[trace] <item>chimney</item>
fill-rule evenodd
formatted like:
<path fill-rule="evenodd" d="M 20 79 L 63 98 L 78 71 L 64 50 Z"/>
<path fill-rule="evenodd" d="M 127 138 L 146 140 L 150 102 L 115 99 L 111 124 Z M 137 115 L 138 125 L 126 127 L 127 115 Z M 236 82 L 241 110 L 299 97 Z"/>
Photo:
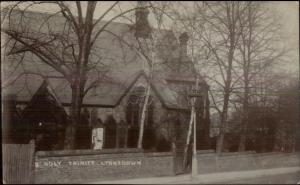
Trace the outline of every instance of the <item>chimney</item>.
<path fill-rule="evenodd" d="M 149 11 L 146 7 L 148 3 L 147 1 L 138 1 L 137 4 L 137 8 L 135 14 L 136 18 L 135 33 L 135 37 L 148 38 L 150 37 L 151 33 L 151 28 L 148 21 L 148 17 Z"/>
<path fill-rule="evenodd" d="M 183 58 L 187 57 L 187 44 L 189 37 L 187 33 L 185 32 L 183 33 L 179 36 L 180 48 L 180 57 Z"/>

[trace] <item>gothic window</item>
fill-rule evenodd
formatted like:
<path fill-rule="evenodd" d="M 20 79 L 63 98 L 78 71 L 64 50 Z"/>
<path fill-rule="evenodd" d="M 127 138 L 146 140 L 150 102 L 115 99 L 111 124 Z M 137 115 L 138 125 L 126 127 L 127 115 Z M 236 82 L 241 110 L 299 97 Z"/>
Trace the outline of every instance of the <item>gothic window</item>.
<path fill-rule="evenodd" d="M 142 112 L 145 96 L 145 88 L 140 86 L 134 89 L 128 99 L 127 107 L 126 112 L 126 119 L 129 126 L 128 135 L 128 146 L 129 148 L 133 148 L 137 147 L 140 120 Z M 147 142 L 152 140 L 146 139 L 153 136 L 154 135 L 153 126 L 153 103 L 152 105 L 153 98 L 154 97 L 150 96 L 148 102 L 148 106 L 145 119 L 144 126 L 144 127 L 143 147 L 148 148 L 153 144 Z"/>
<path fill-rule="evenodd" d="M 145 88 L 143 87 L 137 87 L 132 91 L 130 96 L 129 96 L 127 105 L 126 114 L 127 121 L 130 127 L 139 127 L 139 120 L 142 113 L 142 110 L 145 97 L 144 98 L 145 92 Z M 153 115 L 153 103 L 152 105 L 153 98 L 154 97 L 150 96 L 148 102 L 148 106 L 145 124 L 145 126 L 149 126 L 150 127 L 152 126 L 153 118 L 152 113 Z"/>

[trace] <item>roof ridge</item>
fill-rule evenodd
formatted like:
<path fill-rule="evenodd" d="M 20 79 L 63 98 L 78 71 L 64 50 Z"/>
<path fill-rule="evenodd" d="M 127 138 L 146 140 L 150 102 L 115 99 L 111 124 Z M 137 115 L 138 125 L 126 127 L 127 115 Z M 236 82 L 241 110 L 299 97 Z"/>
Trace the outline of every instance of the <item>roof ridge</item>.
<path fill-rule="evenodd" d="M 60 12 L 58 11 L 54 12 L 50 12 L 46 11 L 44 12 L 32 10 L 27 10 L 13 9 L 12 13 L 13 12 L 22 12 L 22 11 L 26 13 L 38 14 L 42 15 L 57 16 L 63 18 L 65 18 L 61 15 L 56 13 Z M 122 22 L 116 21 L 112 21 L 110 24 L 120 25 L 133 26 L 136 24 L 134 22 L 133 24 Z M 170 29 L 160 29 L 160 31 L 168 32 L 172 32 L 174 34 L 172 30 Z M 103 19 L 98 23 L 106 23 L 110 21 L 108 20 L 103 20 Z M 3 12 L 5 13 L 5 9 L 7 9 L 6 11 L 10 11 L 8 9 L 8 7 L 4 8 L 1 12 Z M 156 31 L 159 29 L 152 27 L 150 27 Z M 93 21 L 97 21 L 98 19 L 99 18 L 94 18 Z M 78 18 L 78 15 L 74 15 L 75 18 Z M 85 18 L 85 16 L 82 17 Z"/>

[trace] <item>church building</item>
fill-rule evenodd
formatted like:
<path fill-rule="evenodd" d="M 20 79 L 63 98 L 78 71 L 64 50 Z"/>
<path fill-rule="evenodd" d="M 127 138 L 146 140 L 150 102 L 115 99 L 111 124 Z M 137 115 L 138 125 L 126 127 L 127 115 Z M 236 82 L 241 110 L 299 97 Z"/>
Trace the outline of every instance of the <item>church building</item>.
<path fill-rule="evenodd" d="M 152 28 L 148 21 L 149 10 L 145 8 L 136 10 L 135 24 L 112 22 L 105 28 L 110 31 L 103 33 L 95 43 L 95 53 L 99 56 L 107 71 L 106 78 L 87 92 L 83 98 L 82 117 L 76 131 L 76 149 L 98 149 L 137 148 L 140 119 L 147 85 L 149 82 L 151 88 L 148 108 L 146 114 L 143 141 L 143 151 L 171 151 L 172 143 L 179 147 L 185 143 L 191 115 L 190 94 L 196 85 L 196 76 L 198 80 L 198 85 L 202 95 L 197 98 L 196 104 L 197 126 L 197 150 L 210 149 L 211 144 L 209 134 L 209 127 L 210 123 L 209 112 L 208 86 L 202 77 L 198 74 L 187 52 L 187 46 L 189 39 L 188 33 L 183 33 L 176 37 L 172 30 Z M 36 140 L 37 150 L 63 150 L 65 137 L 66 127 L 70 122 L 71 89 L 67 80 L 51 67 L 41 62 L 34 54 L 27 52 L 20 54 L 17 52 L 13 54 L 7 54 L 3 64 L 4 77 L 8 75 L 17 77 L 21 74 L 26 73 L 3 88 L 3 99 L 10 97 L 9 101 L 14 107 L 14 119 L 5 123 L 7 132 L 14 132 L 7 135 L 9 142 L 21 143 L 26 142 L 33 138 Z M 152 70 L 151 77 L 145 61 L 138 52 L 122 42 L 122 40 L 135 46 L 140 42 L 147 42 L 155 36 L 156 37 L 155 50 L 155 58 L 156 64 Z M 33 33 L 38 29 L 34 25 L 47 18 L 48 14 L 29 11 L 25 11 L 28 24 Z M 62 29 L 65 18 L 56 15 L 51 20 L 52 29 Z M 95 67 L 89 72 L 88 84 L 100 73 Z M 21 54 L 23 58 L 22 65 L 17 66 Z M 107 22 L 103 21 L 96 26 L 101 26 Z M 18 17 L 18 12 L 14 12 L 16 21 Z M 96 62 L 97 58 L 90 58 Z"/>

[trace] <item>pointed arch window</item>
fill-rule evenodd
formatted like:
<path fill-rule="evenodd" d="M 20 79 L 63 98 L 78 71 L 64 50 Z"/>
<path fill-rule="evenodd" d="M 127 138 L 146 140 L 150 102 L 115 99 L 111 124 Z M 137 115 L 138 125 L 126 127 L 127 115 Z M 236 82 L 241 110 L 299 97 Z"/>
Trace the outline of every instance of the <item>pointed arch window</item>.
<path fill-rule="evenodd" d="M 144 103 L 145 98 L 145 94 L 146 88 L 141 86 L 137 86 L 139 87 L 134 88 L 130 95 L 129 96 L 127 104 L 126 113 L 126 120 L 128 124 L 129 128 L 128 133 L 128 146 L 129 148 L 133 148 L 137 147 L 138 136 L 139 132 L 139 128 L 140 120 Z M 150 95 L 147 109 L 144 126 L 144 138 L 143 136 L 144 141 L 146 141 L 147 136 L 153 134 L 153 109 L 154 107 L 152 101 L 153 103 L 153 97 L 151 96 Z M 149 148 L 151 144 L 148 144 L 147 142 L 143 142 L 143 147 L 145 148 Z"/>

